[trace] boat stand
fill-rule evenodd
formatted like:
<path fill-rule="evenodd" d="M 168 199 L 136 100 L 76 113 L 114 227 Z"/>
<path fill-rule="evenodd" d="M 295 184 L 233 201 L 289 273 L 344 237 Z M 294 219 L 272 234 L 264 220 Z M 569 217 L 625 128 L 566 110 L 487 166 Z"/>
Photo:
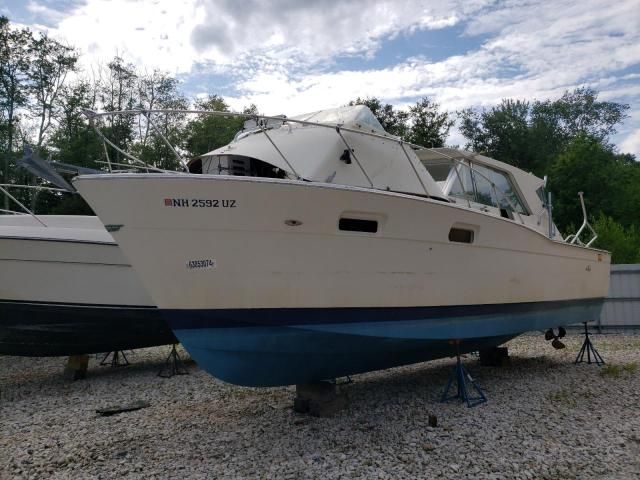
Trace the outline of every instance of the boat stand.
<path fill-rule="evenodd" d="M 189 374 L 183 362 L 178 353 L 177 348 L 177 344 L 173 344 L 170 352 L 165 361 L 165 363 L 161 369 L 158 373 L 158 376 L 164 378 L 170 378 L 176 375 L 184 375 Z"/>
<path fill-rule="evenodd" d="M 348 404 L 348 399 L 336 381 L 324 381 L 307 384 L 300 384 L 296 385 L 296 396 L 294 400 L 294 410 L 298 413 L 303 413 L 318 417 L 329 417 L 344 409 Z"/>
<path fill-rule="evenodd" d="M 105 354 L 99 365 L 104 366 L 109 365 L 113 368 L 118 367 L 125 367 L 130 365 L 130 364 L 124 352 L 125 351 L 113 351 Z M 110 356 L 112 358 L 109 360 Z"/>
<path fill-rule="evenodd" d="M 604 365 L 605 361 L 596 349 L 590 339 L 589 334 L 587 322 L 583 322 L 584 326 L 584 331 L 585 339 L 581 348 L 578 354 L 574 363 L 575 364 L 581 363 L 585 362 L 584 357 L 586 352 L 587 358 L 586 363 L 590 364 L 594 363 L 599 366 Z M 593 356 L 593 362 L 591 361 Z"/>
<path fill-rule="evenodd" d="M 467 403 L 467 407 L 473 407 L 488 401 L 482 390 L 464 367 L 461 362 L 459 350 L 459 341 L 455 340 L 456 350 L 456 364 L 441 398 L 442 403 L 452 400 L 457 399 Z M 454 382 L 456 383 L 457 390 L 455 394 L 449 393 Z M 470 393 L 470 389 L 476 391 L 477 395 L 473 397 Z"/>

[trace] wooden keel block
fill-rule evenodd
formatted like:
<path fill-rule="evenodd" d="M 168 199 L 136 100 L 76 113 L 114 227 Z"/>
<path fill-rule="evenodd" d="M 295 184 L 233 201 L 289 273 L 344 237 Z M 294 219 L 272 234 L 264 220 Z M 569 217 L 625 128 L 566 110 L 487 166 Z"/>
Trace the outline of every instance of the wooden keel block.
<path fill-rule="evenodd" d="M 318 382 L 310 384 L 296 385 L 296 397 L 294 400 L 294 410 L 299 413 L 307 413 L 313 416 L 322 417 L 330 416 L 345 408 L 348 403 L 346 396 L 340 391 L 340 387 L 334 383 L 328 382 Z"/>
<path fill-rule="evenodd" d="M 68 357 L 67 365 L 64 370 L 64 376 L 68 379 L 73 381 L 82 379 L 86 378 L 87 368 L 88 370 L 89 355 L 73 355 Z"/>

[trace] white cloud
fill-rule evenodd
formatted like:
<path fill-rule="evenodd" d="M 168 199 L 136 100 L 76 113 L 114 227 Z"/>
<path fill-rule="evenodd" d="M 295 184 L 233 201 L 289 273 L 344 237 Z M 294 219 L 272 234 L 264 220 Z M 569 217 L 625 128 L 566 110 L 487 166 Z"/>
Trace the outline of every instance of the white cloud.
<path fill-rule="evenodd" d="M 39 3 L 33 0 L 29 0 L 26 5 L 26 10 L 35 15 L 42 17 L 43 20 L 50 22 L 58 22 L 64 18 L 64 14 L 56 9 L 51 8 L 45 4 Z"/>
<path fill-rule="evenodd" d="M 109 59 L 117 52 L 149 68 L 161 68 L 174 73 L 190 71 L 195 64 L 213 64 L 233 72 L 255 65 L 266 67 L 281 66 L 297 70 L 330 60 L 337 55 L 373 55 L 385 38 L 419 29 L 438 29 L 456 24 L 469 13 L 477 10 L 490 0 L 477 0 L 461 6 L 463 0 L 447 0 L 431 5 L 419 0 L 370 0 L 301 2 L 297 0 L 216 0 L 212 1 L 190 0 L 179 2 L 152 0 L 88 0 L 67 14 L 60 13 L 43 4 L 31 0 L 27 7 L 34 13 L 42 13 L 57 20 L 57 25 L 48 31 L 82 49 L 89 61 Z"/>
<path fill-rule="evenodd" d="M 116 52 L 147 69 L 160 68 L 173 73 L 226 74 L 236 78 L 237 94 L 227 100 L 236 109 L 253 102 L 265 113 L 298 113 L 343 104 L 358 96 L 376 96 L 396 105 L 408 105 L 421 96 L 430 96 L 447 109 L 493 105 L 506 97 L 545 99 L 560 96 L 564 90 L 587 84 L 600 90 L 602 99 L 630 102 L 634 112 L 640 102 L 637 71 L 629 70 L 640 65 L 640 29 L 638 23 L 637 0 L 622 0 L 603 7 L 599 0 L 572 1 L 513 0 L 497 3 L 490 0 L 425 2 L 420 0 L 323 0 L 311 3 L 294 0 L 187 0 L 180 2 L 153 0 L 90 0 L 59 19 L 52 33 L 81 48 L 88 63 L 109 60 Z M 443 28 L 454 25 L 462 26 L 470 44 L 480 34 L 485 42 L 438 61 L 401 57 L 393 64 L 369 70 L 335 71 L 335 59 L 342 56 L 374 57 L 386 40 L 402 34 Z M 624 127 L 625 145 L 632 145 L 640 122 L 633 114 Z M 49 8 L 30 0 L 30 9 Z M 204 94 L 204 88 L 191 93 Z"/>
<path fill-rule="evenodd" d="M 127 60 L 149 69 L 158 68 L 172 73 L 187 72 L 191 70 L 196 56 L 190 41 L 190 34 L 196 24 L 196 19 L 202 17 L 203 11 L 196 0 L 188 0 L 184 2 L 160 2 L 156 0 L 142 0 L 134 2 L 127 0 L 88 0 L 85 4 L 76 8 L 59 21 L 55 27 L 48 29 L 50 34 L 57 37 L 78 48 L 83 54 L 82 59 L 86 66 L 107 61 L 117 54 L 125 56 Z"/>
<path fill-rule="evenodd" d="M 620 144 L 620 151 L 623 153 L 630 153 L 636 156 L 636 159 L 640 160 L 640 128 L 634 131 L 625 138 Z"/>
<path fill-rule="evenodd" d="M 619 70 L 640 65 L 640 30 L 631 19 L 637 17 L 635 1 L 619 2 L 603 11 L 598 2 L 593 0 L 584 2 L 507 2 L 501 7 L 478 14 L 467 24 L 467 33 L 490 35 L 484 44 L 463 54 L 432 62 L 422 59 L 408 59 L 397 64 L 375 70 L 314 73 L 299 75 L 261 70 L 238 85 L 243 94 L 229 101 L 238 108 L 251 102 L 257 104 L 266 113 L 297 113 L 343 104 L 358 96 L 376 96 L 396 105 L 407 105 L 420 96 L 430 96 L 450 111 L 471 106 L 492 106 L 507 98 L 544 99 L 558 97 L 566 90 L 585 85 L 600 89 L 600 99 L 631 103 L 633 112 L 640 102 L 640 87 L 637 73 L 618 74 Z M 637 116 L 633 115 L 625 123 L 622 134 L 640 126 Z M 451 143 L 465 143 L 455 130 L 450 139 Z M 632 147 L 633 134 L 624 145 Z"/>
<path fill-rule="evenodd" d="M 221 0 L 203 3 L 205 16 L 193 31 L 192 40 L 198 51 L 227 62 L 248 52 L 267 58 L 272 62 L 282 64 L 294 59 L 297 65 L 310 65 L 337 55 L 372 55 L 379 47 L 382 39 L 396 35 L 400 32 L 418 29 L 438 29 L 456 24 L 463 14 L 457 14 L 461 2 L 454 0 L 427 3 L 419 0 L 350 0 L 327 0 L 311 2 L 302 2 L 298 0 L 247 0 L 240 2 L 233 0 Z M 484 2 L 476 2 L 476 9 Z"/>

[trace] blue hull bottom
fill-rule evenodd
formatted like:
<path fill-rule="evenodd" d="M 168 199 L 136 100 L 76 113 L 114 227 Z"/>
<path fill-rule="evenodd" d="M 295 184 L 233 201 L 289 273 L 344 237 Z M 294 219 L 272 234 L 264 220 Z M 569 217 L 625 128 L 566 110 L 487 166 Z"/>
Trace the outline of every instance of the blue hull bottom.
<path fill-rule="evenodd" d="M 523 332 L 598 319 L 603 299 L 573 301 L 441 307 L 224 310 L 163 310 L 166 317 L 179 340 L 198 364 L 213 376 L 234 384 L 249 386 L 275 386 L 307 383 L 359 373 L 415 363 L 455 355 L 451 340 L 459 339 L 461 353 L 499 345 Z"/>

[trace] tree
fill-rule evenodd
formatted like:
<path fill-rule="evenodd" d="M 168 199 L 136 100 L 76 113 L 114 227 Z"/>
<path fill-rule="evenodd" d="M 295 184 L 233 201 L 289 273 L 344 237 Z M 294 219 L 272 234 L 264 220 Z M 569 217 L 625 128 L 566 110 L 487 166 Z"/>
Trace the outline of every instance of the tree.
<path fill-rule="evenodd" d="M 137 142 L 132 145 L 132 153 L 146 163 L 162 169 L 175 169 L 180 167 L 178 160 L 172 148 L 168 146 L 163 137 L 174 146 L 179 146 L 184 140 L 185 114 L 166 113 L 150 114 L 137 117 L 138 133 Z M 138 108 L 149 111 L 156 109 L 176 110 L 188 108 L 188 103 L 178 90 L 178 80 L 159 70 L 155 70 L 150 74 L 138 74 Z"/>
<path fill-rule="evenodd" d="M 2 135 L 3 142 L 2 149 L 3 156 L 2 183 L 9 183 L 9 170 L 13 156 L 17 117 L 16 113 L 19 108 L 25 106 L 27 102 L 27 82 L 29 66 L 29 46 L 32 40 L 31 32 L 27 29 L 12 29 L 6 17 L 0 17 L 0 109 L 3 122 Z M 4 208 L 9 209 L 9 199 L 5 196 L 4 203 Z"/>
<path fill-rule="evenodd" d="M 461 133 L 469 140 L 466 147 L 476 151 L 526 170 L 531 170 L 535 163 L 529 143 L 529 117 L 530 105 L 527 101 L 505 99 L 497 106 L 493 107 L 489 110 L 480 112 L 471 109 L 463 110 L 459 115 Z"/>
<path fill-rule="evenodd" d="M 101 168 L 101 164 L 96 163 L 103 155 L 103 147 L 99 138 L 92 129 L 83 113 L 84 109 L 95 110 L 96 106 L 98 85 L 86 79 L 79 79 L 72 84 L 63 86 L 60 93 L 60 112 L 58 124 L 51 136 L 49 146 L 55 153 L 56 159 L 62 162 L 90 168 Z"/>
<path fill-rule="evenodd" d="M 50 38 L 46 35 L 42 35 L 38 38 L 33 38 L 29 46 L 30 62 L 28 73 L 30 83 L 29 88 L 33 95 L 33 99 L 31 109 L 38 119 L 38 131 L 36 144 L 38 149 L 42 146 L 45 135 L 50 127 L 53 117 L 58 113 L 60 92 L 68 74 L 76 70 L 78 56 L 74 49 L 64 45 Z"/>
<path fill-rule="evenodd" d="M 237 132 L 242 129 L 244 122 L 244 118 L 233 116 L 226 117 L 220 116 L 202 115 L 189 122 L 186 129 L 186 137 L 185 148 L 192 155 L 200 155 L 225 145 L 232 141 Z M 210 95 L 205 99 L 197 100 L 194 106 L 196 110 L 228 112 L 229 107 L 222 97 L 215 95 Z M 253 112 L 247 111 L 244 113 L 251 113 Z"/>
<path fill-rule="evenodd" d="M 565 92 L 561 98 L 555 101 L 535 102 L 532 114 L 535 118 L 541 112 L 547 112 L 547 116 L 555 119 L 555 123 L 566 140 L 584 134 L 602 141 L 606 141 L 608 137 L 616 133 L 616 126 L 626 118 L 626 111 L 630 108 L 629 105 L 612 102 L 597 101 L 598 94 L 596 90 L 586 87 L 577 88 L 572 92 Z"/>
<path fill-rule="evenodd" d="M 396 110 L 389 104 L 384 104 L 378 99 L 374 97 L 363 99 L 359 97 L 347 105 L 364 105 L 368 107 L 387 133 L 397 136 L 408 142 L 432 148 L 443 147 L 450 129 L 455 123 L 455 119 L 451 118 L 448 112 L 440 112 L 438 104 L 424 97 L 411 106 L 408 111 Z"/>
<path fill-rule="evenodd" d="M 409 142 L 431 148 L 436 148 L 443 147 L 451 127 L 455 124 L 455 120 L 450 117 L 448 112 L 439 112 L 439 104 L 435 103 L 424 97 L 409 109 L 410 129 L 404 138 Z"/>
<path fill-rule="evenodd" d="M 100 82 L 101 87 L 99 99 L 103 109 L 112 112 L 133 109 L 138 103 L 136 83 L 137 77 L 134 65 L 126 63 L 121 57 L 117 56 L 108 63 L 106 69 L 102 69 L 103 77 Z M 110 117 L 106 117 L 104 131 L 105 135 L 117 146 L 124 151 L 128 150 L 134 138 L 135 117 L 131 115 L 115 115 Z M 124 160 L 119 152 L 110 149 L 110 154 L 116 163 L 120 163 Z"/>
<path fill-rule="evenodd" d="M 579 223 L 583 217 L 577 193 L 583 190 L 588 214 L 593 218 L 602 214 L 611 217 L 625 226 L 640 225 L 640 213 L 637 207 L 640 203 L 640 190 L 637 185 L 640 180 L 640 165 L 628 156 L 616 154 L 612 147 L 603 143 L 599 139 L 582 133 L 571 141 L 558 156 L 552 165 L 549 186 L 555 197 L 554 218 L 561 229 L 571 224 Z"/>
<path fill-rule="evenodd" d="M 461 132 L 468 141 L 466 147 L 489 156 L 542 176 L 547 173 L 554 159 L 570 141 L 580 135 L 585 135 L 606 143 L 608 137 L 616 131 L 615 127 L 625 118 L 628 105 L 611 102 L 601 102 L 597 100 L 597 92 L 588 88 L 578 88 L 571 92 L 565 92 L 561 98 L 554 100 L 528 102 L 520 100 L 503 100 L 501 104 L 488 110 L 467 109 L 459 112 L 458 116 L 461 122 Z"/>
<path fill-rule="evenodd" d="M 594 247 L 609 250 L 612 254 L 612 263 L 616 264 L 625 263 L 640 263 L 640 230 L 634 224 L 626 228 L 612 218 L 600 213 L 594 223 L 594 228 L 598 235 Z"/>

